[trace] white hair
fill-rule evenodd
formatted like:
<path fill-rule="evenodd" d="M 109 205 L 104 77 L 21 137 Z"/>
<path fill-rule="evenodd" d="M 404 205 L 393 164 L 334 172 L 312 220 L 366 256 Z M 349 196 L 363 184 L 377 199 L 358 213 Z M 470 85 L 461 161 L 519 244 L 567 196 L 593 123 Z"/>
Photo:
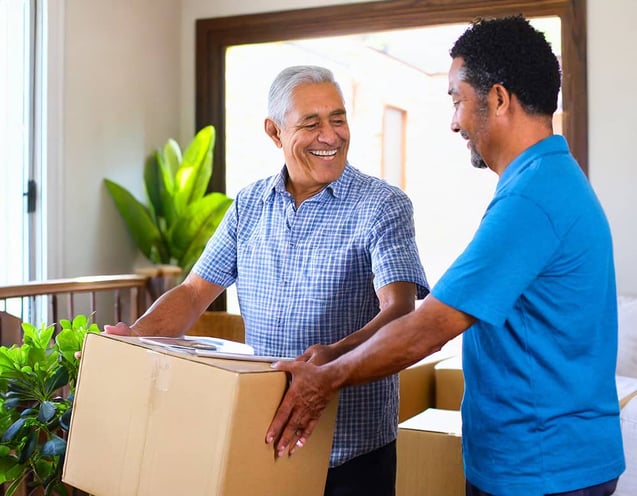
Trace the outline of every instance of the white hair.
<path fill-rule="evenodd" d="M 287 114 L 290 110 L 292 99 L 292 94 L 297 85 L 311 83 L 317 84 L 322 83 L 330 83 L 334 85 L 343 100 L 341 88 L 335 80 L 332 72 L 328 69 L 323 67 L 305 65 L 307 66 L 295 66 L 289 67 L 280 72 L 271 85 L 268 96 L 268 113 L 270 118 L 279 126 L 283 125 Z"/>

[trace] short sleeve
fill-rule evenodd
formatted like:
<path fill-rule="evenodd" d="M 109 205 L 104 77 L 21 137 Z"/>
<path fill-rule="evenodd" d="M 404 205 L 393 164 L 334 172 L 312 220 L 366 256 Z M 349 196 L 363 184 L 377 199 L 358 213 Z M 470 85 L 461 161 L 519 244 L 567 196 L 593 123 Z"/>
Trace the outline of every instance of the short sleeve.
<path fill-rule="evenodd" d="M 237 225 L 239 200 L 236 199 L 226 213 L 221 223 L 213 235 L 208 242 L 201 256 L 194 266 L 192 272 L 197 275 L 210 282 L 227 288 L 235 282 L 237 275 Z"/>
<path fill-rule="evenodd" d="M 465 250 L 439 280 L 432 292 L 435 297 L 448 305 L 494 325 L 501 325 L 519 297 L 545 267 L 557 249 L 559 242 L 553 225 L 542 206 L 524 196 L 510 195 L 493 202 L 487 211 L 473 239 Z"/>
<path fill-rule="evenodd" d="M 413 208 L 411 202 L 405 194 L 394 194 L 383 205 L 371 230 L 370 243 L 370 250 L 372 262 L 372 270 L 374 274 L 374 286 L 376 290 L 388 284 L 399 281 L 416 283 L 417 287 L 417 299 L 422 299 L 429 293 L 429 289 L 424 270 L 421 263 L 415 239 L 415 230 L 413 216 Z"/>

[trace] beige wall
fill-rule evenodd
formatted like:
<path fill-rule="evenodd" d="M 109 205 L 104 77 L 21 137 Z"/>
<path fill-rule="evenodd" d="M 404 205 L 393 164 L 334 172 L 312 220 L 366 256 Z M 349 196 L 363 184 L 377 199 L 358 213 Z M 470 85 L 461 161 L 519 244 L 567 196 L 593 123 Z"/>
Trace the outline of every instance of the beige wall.
<path fill-rule="evenodd" d="M 118 0 L 106 1 L 66 0 L 64 10 L 64 47 L 62 145 L 63 183 L 62 239 L 52 257 L 58 261 L 60 276 L 132 271 L 136 253 L 102 185 L 103 176 L 118 180 L 141 193 L 141 163 L 145 155 L 169 136 L 188 140 L 194 130 L 194 21 L 199 18 L 313 7 L 330 4 L 355 3 L 351 0 L 337 1 L 313 0 L 270 0 L 266 6 L 259 0 Z M 637 109 L 637 100 L 631 97 L 630 87 L 637 75 L 632 53 L 637 37 L 629 23 L 637 14 L 637 3 L 632 0 L 589 0 L 588 4 L 590 148 L 590 178 L 608 214 L 615 238 L 618 281 L 620 292 L 637 294 L 637 266 L 634 262 L 637 242 L 637 227 L 630 204 L 632 188 L 637 184 L 637 167 L 629 140 Z"/>
<path fill-rule="evenodd" d="M 589 146 L 590 178 L 606 210 L 614 236 L 618 288 L 621 293 L 637 295 L 637 197 L 634 192 L 637 187 L 637 154 L 635 150 L 635 137 L 637 109 L 637 99 L 634 95 L 634 83 L 637 79 L 637 67 L 634 51 L 637 39 L 633 21 L 637 15 L 637 3 L 633 0 L 615 0 L 608 2 L 597 0 L 588 0 L 588 28 Z"/>
<path fill-rule="evenodd" d="M 180 5 L 176 0 L 111 0 L 103 1 L 67 0 L 54 2 L 61 13 L 61 57 L 51 61 L 53 73 L 63 67 L 60 96 L 54 96 L 51 103 L 61 105 L 60 126 L 50 125 L 49 148 L 56 150 L 58 158 L 52 165 L 50 183 L 54 184 L 48 208 L 51 215 L 50 240 L 54 248 L 50 256 L 49 278 L 105 273 L 126 273 L 132 270 L 133 260 L 137 253 L 103 185 L 103 179 L 107 177 L 123 184 L 142 196 L 142 168 L 146 155 L 171 136 L 178 136 L 180 125 L 179 87 Z"/>

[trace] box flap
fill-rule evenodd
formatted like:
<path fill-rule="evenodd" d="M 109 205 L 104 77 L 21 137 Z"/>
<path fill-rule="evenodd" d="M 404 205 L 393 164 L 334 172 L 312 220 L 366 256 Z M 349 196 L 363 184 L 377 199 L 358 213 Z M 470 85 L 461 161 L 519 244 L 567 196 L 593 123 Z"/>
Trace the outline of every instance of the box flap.
<path fill-rule="evenodd" d="M 462 428 L 461 412 L 454 410 L 445 410 L 433 408 L 429 408 L 423 412 L 399 424 L 399 428 L 404 429 L 436 432 L 458 436 L 461 436 Z"/>
<path fill-rule="evenodd" d="M 455 370 L 462 370 L 462 356 L 458 355 L 439 361 L 435 366 L 435 370 L 444 370 L 448 369 Z"/>
<path fill-rule="evenodd" d="M 124 341 L 133 345 L 151 349 L 158 352 L 188 360 L 206 364 L 212 366 L 226 370 L 240 373 L 263 372 L 272 372 L 271 363 L 249 360 L 228 359 L 215 357 L 206 357 L 197 355 L 183 351 L 178 351 L 163 346 L 155 345 L 144 341 L 138 337 L 118 336 L 106 334 L 100 334 L 102 337 Z"/>

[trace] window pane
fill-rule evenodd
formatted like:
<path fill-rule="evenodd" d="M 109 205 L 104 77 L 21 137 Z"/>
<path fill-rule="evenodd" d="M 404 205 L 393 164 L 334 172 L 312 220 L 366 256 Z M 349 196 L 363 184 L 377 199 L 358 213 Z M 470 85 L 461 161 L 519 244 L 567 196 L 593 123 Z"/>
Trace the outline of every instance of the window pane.
<path fill-rule="evenodd" d="M 0 232 L 4 241 L 0 245 L 0 284 L 18 283 L 24 280 L 26 275 L 25 246 L 27 246 L 27 225 L 25 213 L 26 203 L 24 196 L 29 167 L 30 108 L 31 68 L 31 0 L 0 0 L 0 81 L 0 147 L 3 163 L 0 170 Z"/>
<path fill-rule="evenodd" d="M 283 164 L 282 154 L 267 137 L 263 129 L 269 85 L 280 70 L 289 65 L 312 64 L 331 68 L 343 91 L 351 133 L 349 159 L 352 165 L 369 174 L 384 178 L 404 189 L 413 201 L 418 248 L 430 283 L 434 284 L 470 241 L 494 192 L 497 176 L 491 172 L 472 168 L 465 141 L 449 129 L 453 108 L 448 93 L 449 49 L 468 25 L 464 23 L 354 35 L 231 46 L 226 53 L 226 191 L 231 197 L 250 182 L 278 172 Z M 531 18 L 531 23 L 545 34 L 558 58 L 561 62 L 560 17 Z M 554 120 L 555 132 L 561 133 L 561 97 Z"/>

